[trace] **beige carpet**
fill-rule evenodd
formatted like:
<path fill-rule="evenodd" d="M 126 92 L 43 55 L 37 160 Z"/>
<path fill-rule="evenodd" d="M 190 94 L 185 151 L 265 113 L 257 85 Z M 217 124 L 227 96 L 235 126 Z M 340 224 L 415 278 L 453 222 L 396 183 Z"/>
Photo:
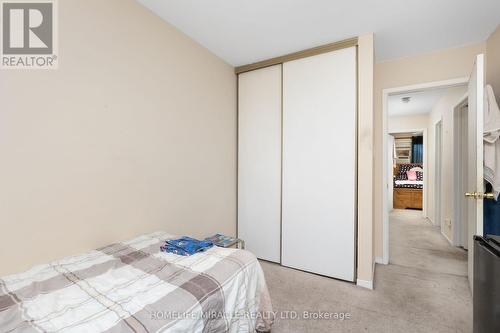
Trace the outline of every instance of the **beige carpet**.
<path fill-rule="evenodd" d="M 420 212 L 412 211 L 396 211 L 391 214 L 390 231 L 390 265 L 377 265 L 375 275 L 375 290 L 371 291 L 349 283 L 302 272 L 266 262 L 262 262 L 273 303 L 274 310 L 279 312 L 272 332 L 420 332 L 424 333 L 453 332 L 472 332 L 472 301 L 466 276 L 467 266 L 467 255 L 465 251 L 452 247 L 440 233 L 438 229 L 420 217 Z M 309 315 L 317 315 L 321 312 L 330 314 L 349 313 L 351 318 L 344 320 L 332 319 L 324 319 L 312 320 L 304 318 L 304 310 Z M 297 315 L 296 319 L 286 318 Z"/>

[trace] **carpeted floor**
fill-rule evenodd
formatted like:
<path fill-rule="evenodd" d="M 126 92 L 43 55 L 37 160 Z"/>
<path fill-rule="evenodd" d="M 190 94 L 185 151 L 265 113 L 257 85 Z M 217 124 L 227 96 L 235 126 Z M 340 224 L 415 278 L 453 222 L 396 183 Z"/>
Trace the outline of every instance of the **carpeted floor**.
<path fill-rule="evenodd" d="M 376 265 L 375 278 L 375 290 L 371 291 L 352 284 L 291 269 L 267 262 L 262 262 L 274 307 L 278 314 L 272 333 L 285 332 L 421 332 L 425 333 L 454 332 L 472 332 L 472 301 L 467 279 L 467 252 L 451 246 L 435 227 L 420 217 L 422 213 L 415 211 L 394 211 L 390 218 L 390 265 Z M 350 319 L 323 319 L 311 320 L 304 316 L 304 310 L 309 317 L 327 313 L 338 317 L 346 313 L 350 314 Z M 299 318 L 289 318 L 295 315 Z"/>

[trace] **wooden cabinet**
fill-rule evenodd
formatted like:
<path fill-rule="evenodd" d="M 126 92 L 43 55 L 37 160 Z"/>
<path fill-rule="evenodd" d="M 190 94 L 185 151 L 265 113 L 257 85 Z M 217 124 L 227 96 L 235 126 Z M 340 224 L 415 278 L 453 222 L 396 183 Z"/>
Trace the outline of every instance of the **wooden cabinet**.
<path fill-rule="evenodd" d="M 423 204 L 422 189 L 400 188 L 394 188 L 393 204 L 395 209 L 406 209 L 408 208 L 413 209 L 422 209 Z"/>

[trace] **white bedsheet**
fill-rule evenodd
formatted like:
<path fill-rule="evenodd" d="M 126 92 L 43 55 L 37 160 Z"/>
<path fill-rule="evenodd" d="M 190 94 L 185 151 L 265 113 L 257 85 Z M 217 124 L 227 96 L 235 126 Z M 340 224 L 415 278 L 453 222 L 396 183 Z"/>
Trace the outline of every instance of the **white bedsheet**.
<path fill-rule="evenodd" d="M 397 185 L 423 185 L 424 182 L 422 181 L 417 181 L 401 180 L 396 180 L 395 183 Z"/>

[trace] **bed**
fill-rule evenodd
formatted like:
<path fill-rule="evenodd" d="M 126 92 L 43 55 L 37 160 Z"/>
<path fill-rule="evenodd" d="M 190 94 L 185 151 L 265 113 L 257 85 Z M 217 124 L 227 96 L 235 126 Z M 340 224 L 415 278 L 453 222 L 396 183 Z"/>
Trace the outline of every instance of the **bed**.
<path fill-rule="evenodd" d="M 160 252 L 160 246 L 164 241 L 175 237 L 162 231 L 136 238 L 127 242 L 117 243 L 77 256 L 70 257 L 44 265 L 39 265 L 24 273 L 7 276 L 0 279 L 0 332 L 200 332 L 269 332 L 273 321 L 271 304 L 263 273 L 259 263 L 253 254 L 243 250 L 213 247 L 205 252 L 186 257 Z"/>
<path fill-rule="evenodd" d="M 423 206 L 423 174 L 422 164 L 416 163 L 403 163 L 397 165 L 394 171 L 393 207 L 396 209 L 417 209 L 421 210 Z M 406 172 L 410 170 L 422 170 L 418 175 L 417 180 L 407 180 Z"/>

